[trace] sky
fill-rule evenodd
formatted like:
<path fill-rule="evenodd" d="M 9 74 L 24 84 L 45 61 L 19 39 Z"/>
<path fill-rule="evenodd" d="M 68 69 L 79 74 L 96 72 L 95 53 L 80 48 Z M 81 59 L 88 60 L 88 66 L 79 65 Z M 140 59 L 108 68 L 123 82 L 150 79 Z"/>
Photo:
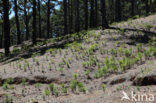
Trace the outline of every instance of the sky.
<path fill-rule="evenodd" d="M 10 19 L 15 16 L 14 11 L 11 10 L 11 14 L 9 16 Z M 54 7 L 56 8 L 54 9 L 59 9 L 61 7 L 58 5 Z M 58 0 L 61 1 L 63 0 Z"/>

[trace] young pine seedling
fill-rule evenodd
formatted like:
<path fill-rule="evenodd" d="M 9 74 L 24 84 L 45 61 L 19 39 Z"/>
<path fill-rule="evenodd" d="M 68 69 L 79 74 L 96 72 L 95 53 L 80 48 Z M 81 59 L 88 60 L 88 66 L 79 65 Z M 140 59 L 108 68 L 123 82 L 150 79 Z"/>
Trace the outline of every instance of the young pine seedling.
<path fill-rule="evenodd" d="M 80 82 L 79 81 L 77 85 L 79 90 L 79 91 L 85 93 L 86 91 L 84 84 Z"/>
<path fill-rule="evenodd" d="M 13 98 L 11 97 L 7 94 L 5 94 L 5 101 L 4 99 L 5 102 L 3 103 L 13 103 Z"/>
<path fill-rule="evenodd" d="M 41 84 L 40 83 L 36 83 L 35 86 L 35 88 L 38 88 L 38 90 Z"/>
<path fill-rule="evenodd" d="M 5 90 L 9 89 L 9 85 L 6 81 L 3 85 L 3 89 Z"/>
<path fill-rule="evenodd" d="M 23 78 L 22 80 L 22 84 L 24 87 L 26 83 L 26 79 Z"/>
<path fill-rule="evenodd" d="M 50 91 L 47 89 L 44 90 L 44 95 L 49 96 L 50 95 Z"/>
<path fill-rule="evenodd" d="M 77 82 L 78 84 L 77 80 L 72 80 L 71 85 L 70 83 L 70 87 L 72 91 L 72 92 L 76 93 Z"/>
<path fill-rule="evenodd" d="M 91 71 L 87 69 L 84 73 L 87 77 L 88 76 L 90 72 Z"/>
<path fill-rule="evenodd" d="M 54 90 L 54 84 L 52 83 L 50 84 L 49 85 L 50 91 L 53 92 Z"/>
<path fill-rule="evenodd" d="M 54 88 L 53 93 L 56 97 L 59 95 L 59 89 L 58 88 Z"/>
<path fill-rule="evenodd" d="M 106 86 L 107 85 L 103 84 L 101 86 L 104 92 L 105 92 L 106 88 Z"/>
<path fill-rule="evenodd" d="M 78 74 L 76 73 L 73 74 L 73 79 L 76 80 L 77 80 L 78 76 Z"/>
<path fill-rule="evenodd" d="M 67 87 L 65 87 L 65 84 L 61 84 L 61 89 L 62 93 L 67 93 Z"/>

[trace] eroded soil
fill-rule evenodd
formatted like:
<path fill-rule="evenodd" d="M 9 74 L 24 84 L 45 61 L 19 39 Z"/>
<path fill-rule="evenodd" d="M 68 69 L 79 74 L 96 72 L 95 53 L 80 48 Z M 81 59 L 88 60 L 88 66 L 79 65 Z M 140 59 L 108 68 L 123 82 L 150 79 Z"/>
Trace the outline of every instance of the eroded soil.
<path fill-rule="evenodd" d="M 149 48 L 149 42 L 151 38 L 155 38 L 156 32 L 156 14 L 148 17 L 143 18 L 112 25 L 113 28 L 102 31 L 103 30 L 91 30 L 86 37 L 82 40 L 75 43 L 68 43 L 68 45 L 61 45 L 57 44 L 56 48 L 53 43 L 49 43 L 45 45 L 36 46 L 24 52 L 10 58 L 5 61 L 0 63 L 0 103 L 5 103 L 7 98 L 14 103 L 126 103 L 134 103 L 134 101 L 125 100 L 123 101 L 121 100 L 122 92 L 125 91 L 129 96 L 132 91 L 136 93 L 150 93 L 155 95 L 155 101 L 149 103 L 156 103 L 156 58 L 155 54 L 148 56 L 144 56 L 138 61 L 128 66 L 122 70 L 117 62 L 121 60 L 126 56 L 118 48 L 128 49 L 127 50 L 131 49 L 132 57 L 136 57 L 138 54 L 137 45 L 139 44 L 143 45 L 140 52 L 147 51 Z M 95 75 L 99 68 L 101 68 L 106 65 L 105 60 L 108 56 L 108 58 L 115 57 L 115 64 L 118 65 L 115 71 L 109 70 L 103 76 L 97 77 Z M 77 91 L 79 90 L 77 88 L 75 93 L 71 89 L 71 82 L 73 81 L 75 73 L 77 76 L 76 80 L 84 84 L 86 92 Z M 59 93 L 56 95 L 51 92 L 50 93 L 49 84 L 53 82 Z M 61 84 L 63 83 L 67 89 L 67 93 L 62 93 Z M 93 47 L 94 47 L 93 52 L 89 53 L 85 51 Z M 149 38 L 144 38 L 145 40 L 138 39 L 148 34 Z M 91 59 L 96 59 L 89 65 L 85 62 L 90 62 Z M 30 52 L 34 52 L 35 50 L 36 54 L 30 54 Z M 112 51 L 119 50 L 116 54 Z M 69 46 L 71 45 L 75 45 L 75 47 Z M 88 76 L 86 71 L 89 71 Z M 74 41 L 72 37 L 71 41 Z M 53 49 L 48 51 L 52 47 Z M 141 103 L 145 103 L 143 100 Z M 152 46 L 156 46 L 155 44 Z M 0 50 L 2 52 L 4 50 Z"/>

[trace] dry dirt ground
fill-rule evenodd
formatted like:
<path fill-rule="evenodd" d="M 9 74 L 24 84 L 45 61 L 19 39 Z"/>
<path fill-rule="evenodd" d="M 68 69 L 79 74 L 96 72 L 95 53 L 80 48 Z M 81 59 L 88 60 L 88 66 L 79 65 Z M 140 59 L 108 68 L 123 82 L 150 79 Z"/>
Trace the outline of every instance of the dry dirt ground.
<path fill-rule="evenodd" d="M 66 42 L 66 45 L 62 45 L 62 42 L 56 43 L 52 41 L 45 44 L 39 44 L 33 47 L 31 47 L 28 43 L 22 44 L 26 47 L 29 45 L 29 49 L 22 51 L 20 47 L 10 47 L 14 54 L 9 58 L 1 58 L 4 59 L 0 63 L 0 103 L 10 103 L 11 100 L 14 103 L 126 103 L 156 103 L 156 54 L 151 53 L 146 55 L 144 52 L 149 50 L 150 46 L 155 47 L 156 45 L 155 41 L 156 31 L 156 15 L 152 15 L 147 17 L 146 17 L 119 23 L 117 24 L 113 24 L 111 29 L 103 30 L 90 30 L 87 35 L 84 36 L 82 40 L 77 41 L 73 38 Z M 139 60 L 122 68 L 119 61 L 124 61 L 126 57 L 129 58 L 133 58 L 130 62 L 133 62 L 134 58 L 141 58 Z M 130 100 L 121 100 L 122 94 L 123 96 L 123 91 L 128 94 Z M 110 64 L 107 69 L 102 71 L 98 68 L 103 68 L 107 66 L 106 62 L 106 58 L 111 61 L 107 64 Z M 75 92 L 72 88 L 75 80 L 77 84 L 81 82 L 81 85 L 75 87 Z M 50 83 L 53 83 L 55 91 L 50 89 Z M 151 94 L 155 96 L 154 101 L 149 102 L 152 99 Z M 135 100 L 132 98 L 132 94 L 136 95 Z M 152 44 L 148 43 L 152 37 Z M 143 97 L 142 94 L 148 95 Z M 3 52 L 2 48 L 0 52 Z M 17 51 L 19 50 L 23 52 Z"/>

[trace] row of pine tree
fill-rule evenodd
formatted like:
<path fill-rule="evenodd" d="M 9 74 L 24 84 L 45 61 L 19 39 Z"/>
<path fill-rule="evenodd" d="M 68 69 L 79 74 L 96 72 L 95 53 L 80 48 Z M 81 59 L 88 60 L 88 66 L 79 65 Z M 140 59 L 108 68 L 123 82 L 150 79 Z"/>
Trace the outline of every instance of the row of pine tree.
<path fill-rule="evenodd" d="M 78 32 L 82 30 L 88 30 L 88 28 L 95 28 L 99 26 L 100 26 L 104 29 L 108 28 L 110 23 L 126 20 L 137 15 L 141 16 L 142 15 L 147 15 L 151 13 L 155 12 L 155 7 L 156 1 L 154 0 L 4 0 L 0 1 L 0 27 L 1 25 L 0 32 L 0 48 L 5 48 L 5 55 L 8 56 L 10 52 L 9 48 L 11 45 L 20 44 L 24 41 L 26 40 L 30 40 L 31 39 L 33 44 L 36 44 L 37 38 L 42 38 L 46 39 L 54 37 L 73 33 Z M 10 15 L 14 15 L 10 17 L 9 18 Z"/>

